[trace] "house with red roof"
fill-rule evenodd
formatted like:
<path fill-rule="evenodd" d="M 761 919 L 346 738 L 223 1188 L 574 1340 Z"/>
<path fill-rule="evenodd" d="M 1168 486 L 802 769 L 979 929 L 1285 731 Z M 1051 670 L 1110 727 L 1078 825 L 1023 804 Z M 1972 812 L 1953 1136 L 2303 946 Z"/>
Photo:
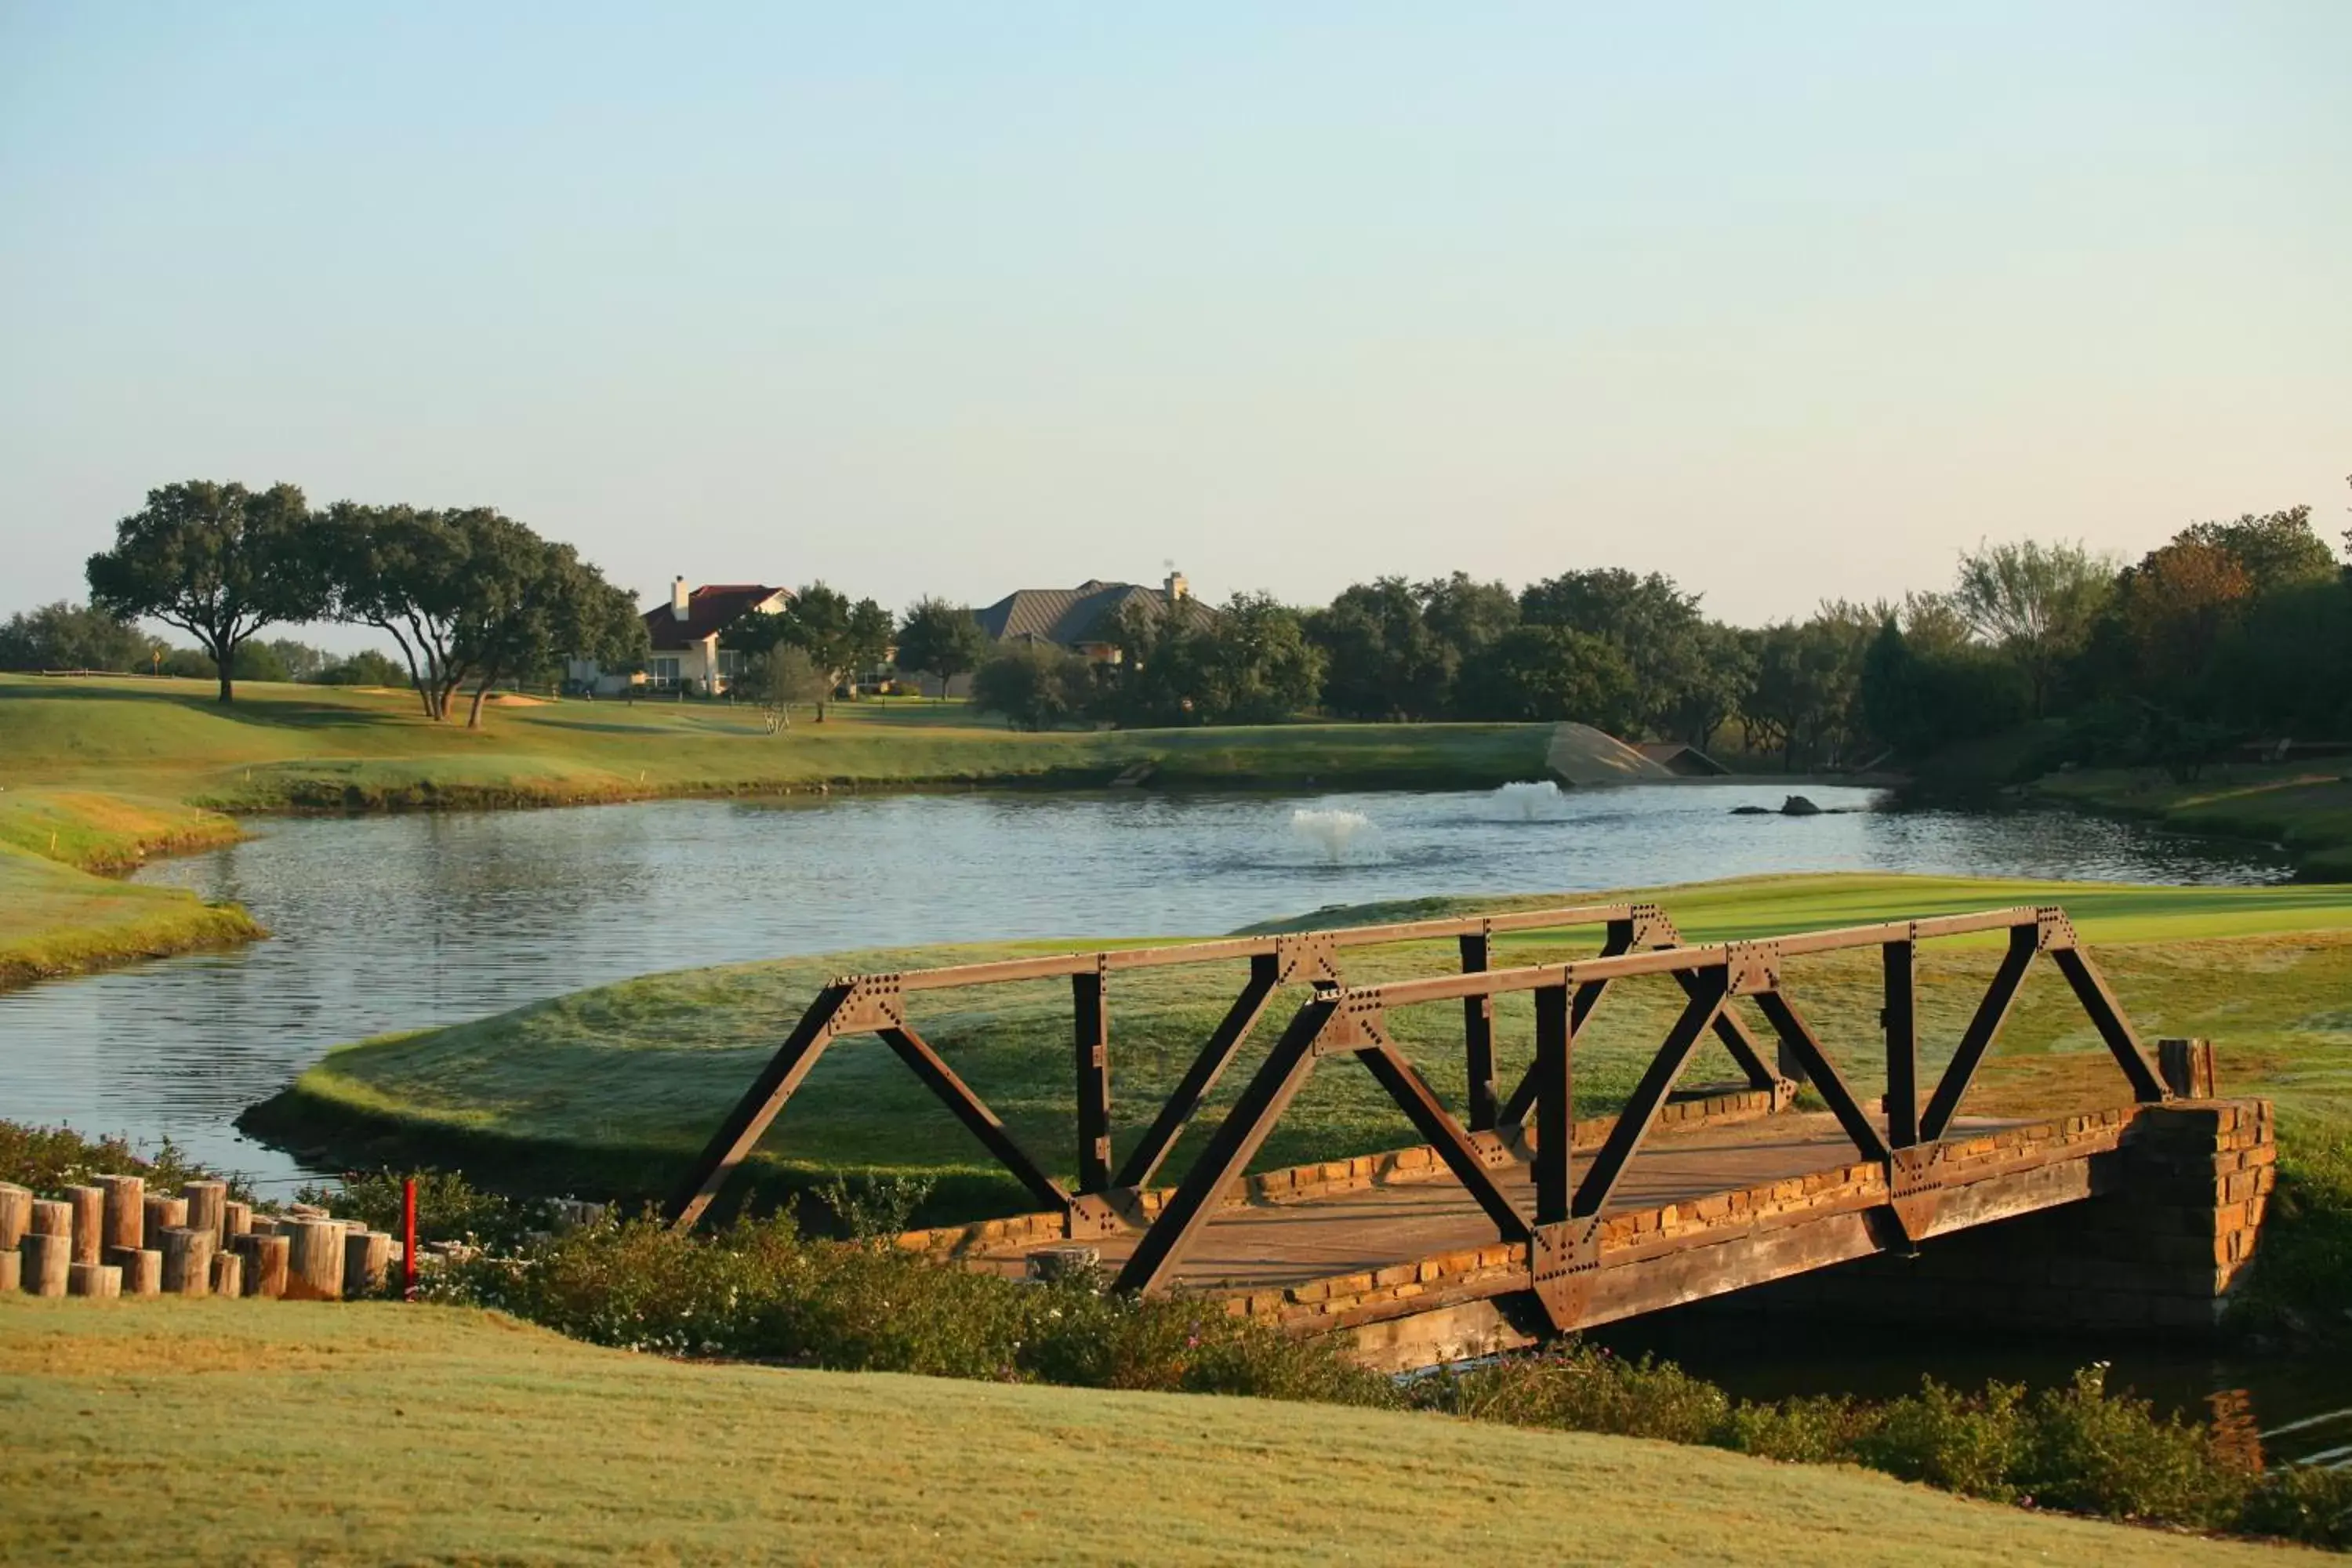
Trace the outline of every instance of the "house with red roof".
<path fill-rule="evenodd" d="M 745 654 L 722 645 L 726 631 L 748 616 L 777 614 L 792 600 L 791 589 L 755 584 L 710 584 L 688 590 L 685 577 L 674 578 L 669 600 L 643 612 L 652 650 L 643 672 L 607 672 L 591 659 L 572 659 L 567 664 L 567 679 L 576 688 L 605 696 L 636 689 L 710 696 L 721 695 L 740 672 Z"/>

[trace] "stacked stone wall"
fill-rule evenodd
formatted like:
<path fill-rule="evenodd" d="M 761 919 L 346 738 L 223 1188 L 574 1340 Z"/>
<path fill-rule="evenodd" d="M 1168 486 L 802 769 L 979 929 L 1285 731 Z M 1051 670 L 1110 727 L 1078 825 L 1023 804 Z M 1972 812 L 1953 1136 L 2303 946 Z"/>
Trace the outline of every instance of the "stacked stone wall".
<path fill-rule="evenodd" d="M 1928 1239 L 1915 1257 L 1880 1255 L 1758 1288 L 1694 1309 L 1705 1312 L 1756 1312 L 1827 1321 L 1856 1321 L 2048 1333 L 2188 1335 L 2211 1331 L 2253 1263 L 2259 1234 L 2275 1177 L 2273 1110 L 2267 1100 L 2176 1101 L 2144 1109 L 2097 1173 L 2093 1197 L 2046 1211 Z"/>

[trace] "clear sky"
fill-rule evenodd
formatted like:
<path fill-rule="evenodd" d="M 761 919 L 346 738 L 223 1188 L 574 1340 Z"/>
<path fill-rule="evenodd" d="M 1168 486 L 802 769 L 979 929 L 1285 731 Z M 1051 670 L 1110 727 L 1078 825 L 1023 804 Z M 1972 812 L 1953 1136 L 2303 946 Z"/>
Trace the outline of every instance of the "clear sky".
<path fill-rule="evenodd" d="M 1948 582 L 1957 550 L 1983 537 L 2068 536 L 2137 553 L 2193 519 L 2312 501 L 2334 538 L 2352 471 L 2352 3 L 1536 5 L 795 5 L 0 4 L 0 613 L 83 592 L 79 564 L 152 485 L 190 477 L 299 482 L 312 499 L 494 505 L 567 541 L 648 599 L 670 579 L 827 581 L 896 605 L 929 591 L 982 604 L 1016 586 L 1157 576 L 1171 558 L 1209 595 L 1262 587 L 1303 603 L 1380 573 L 1530 578 L 1604 563 L 1667 571 L 1743 622 Z"/>

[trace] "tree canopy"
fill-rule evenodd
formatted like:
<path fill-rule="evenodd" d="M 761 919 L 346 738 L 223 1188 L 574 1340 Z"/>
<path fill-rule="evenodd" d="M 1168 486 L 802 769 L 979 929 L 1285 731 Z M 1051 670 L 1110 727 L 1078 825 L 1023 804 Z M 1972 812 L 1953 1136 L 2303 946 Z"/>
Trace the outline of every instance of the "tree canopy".
<path fill-rule="evenodd" d="M 933 675 L 941 682 L 942 691 L 957 677 L 975 670 L 987 651 L 987 639 L 970 607 L 930 596 L 914 602 L 898 626 L 895 662 L 900 670 Z"/>
<path fill-rule="evenodd" d="M 332 589 L 319 556 L 311 518 L 301 490 L 286 483 L 255 493 L 240 484 L 193 480 L 150 490 L 144 509 L 117 522 L 115 547 L 89 557 L 86 569 L 93 606 L 122 618 L 152 616 L 192 635 L 216 667 L 220 702 L 233 702 L 236 659 L 241 645 L 267 626 L 322 618 L 332 605 Z"/>

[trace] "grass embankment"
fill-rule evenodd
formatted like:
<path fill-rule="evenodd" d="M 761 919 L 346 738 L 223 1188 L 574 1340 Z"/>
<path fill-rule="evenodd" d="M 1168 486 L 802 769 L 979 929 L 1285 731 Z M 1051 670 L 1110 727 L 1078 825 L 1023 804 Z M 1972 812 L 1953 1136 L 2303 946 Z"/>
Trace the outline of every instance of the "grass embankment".
<path fill-rule="evenodd" d="M 2352 881 L 2352 759 L 2336 759 L 2326 763 L 2232 764 L 2206 769 L 2196 783 L 2179 783 L 2154 770 L 2084 770 L 2048 774 L 2031 785 L 2032 795 L 2079 807 L 2152 818 L 2182 832 L 2277 843 L 2294 856 L 2301 875 L 2314 880 Z"/>
<path fill-rule="evenodd" d="M 0 1556 L 92 1563 L 470 1561 L 1420 1562 L 1446 1543 L 1492 1543 L 1533 1518 L 1566 1521 L 1542 1532 L 1544 1557 L 1556 1562 L 1884 1562 L 1891 1551 L 1931 1562 L 2279 1562 L 2282 1549 L 2170 1536 L 1965 1500 L 1855 1470 L 1780 1465 L 1701 1448 L 1358 1408 L 674 1362 L 594 1348 L 480 1311 L 421 1307 L 158 1300 L 110 1303 L 0 1301 Z"/>
<path fill-rule="evenodd" d="M 257 1130 L 359 1166 L 383 1160 L 449 1164 L 541 1188 L 650 1195 L 673 1183 L 824 980 L 844 970 L 887 970 L 1069 949 L 1073 942 L 871 951 L 649 976 L 534 1005 L 488 1019 L 341 1048 L 248 1119 Z M 1711 940 L 2018 903 L 2061 902 L 2071 910 L 2144 1034 L 2208 1035 L 2219 1040 L 2227 1090 L 2274 1094 L 2297 1137 L 2341 1136 L 2352 1071 L 2352 888 L 2157 888 L 1843 875 L 1762 878 L 1634 892 L 1663 902 L 1690 940 Z M 815 1068 L 751 1163 L 755 1183 L 786 1190 L 842 1172 L 919 1177 L 937 1183 L 927 1218 L 1026 1208 L 1026 1198 L 878 1041 L 840 1042 Z M 1028 1148 L 1055 1165 L 1073 1149 L 1067 985 L 1053 982 L 916 995 L 913 1019 Z M 1122 973 L 1112 984 L 1111 1062 L 1117 1147 L 1129 1148 L 1231 1000 L 1236 965 Z M 2026 1110 L 2112 1102 L 2121 1081 L 2054 968 L 2039 964 L 1969 1106 Z M 1310 1078 L 1260 1153 L 1262 1169 L 1414 1142 L 1407 1124 L 1366 1073 L 1335 1060 Z M 1668 981 L 1621 984 L 1578 1039 L 1579 1112 L 1595 1114 L 1621 1103 L 1682 1001 Z M 1794 990 L 1862 1093 L 1880 1091 L 1877 957 L 1865 952 L 1806 959 L 1790 966 Z M 1922 1055 L 1936 1066 L 1958 1037 L 1998 957 L 1997 940 L 1923 948 Z M 1458 1010 L 1450 1005 L 1408 1010 L 1391 1020 L 1401 1045 L 1453 1104 L 1464 1094 Z M 1451 942 L 1349 952 L 1347 974 L 1365 982 L 1452 967 Z M 1523 994 L 1499 1002 L 1498 1050 L 1508 1083 L 1531 1056 L 1532 1005 Z M 1591 952 L 1597 931 L 1503 938 L 1497 965 Z M 1297 998 L 1280 999 L 1211 1100 L 1213 1118 L 1238 1093 Z M 1322 924 L 1417 916 L 1496 903 L 1436 900 L 1318 914 Z M 1728 1076 L 1729 1059 L 1709 1053 L 1694 1064 L 1689 1081 Z M 1203 1135 L 1194 1131 L 1167 1173 L 1172 1180 Z M 1583 901 L 1565 895 L 1498 907 Z"/>
<path fill-rule="evenodd" d="M 596 700 L 491 706 L 482 731 L 424 720 L 408 692 L 260 683 L 240 684 L 236 703 L 223 707 L 202 683 L 123 679 L 57 680 L 0 676 L 0 779 L 148 794 L 230 810 L 535 805 L 831 786 L 1027 784 L 1100 785 L 1142 763 L 1160 787 L 1481 787 L 1541 775 L 1550 725 L 1311 725 L 1150 731 L 1013 733 L 960 703 L 878 699 L 835 705 L 822 725 L 802 713 L 789 731 L 771 736 L 755 710 L 704 702 Z"/>
<path fill-rule="evenodd" d="M 133 868 L 152 855 L 210 847 L 236 838 L 238 829 L 227 817 L 167 800 L 133 798 L 85 790 L 26 788 L 13 782 L 0 795 L 0 989 L 138 959 L 237 943 L 267 934 L 240 907 L 207 904 L 184 890 L 129 884 L 106 875 Z"/>

